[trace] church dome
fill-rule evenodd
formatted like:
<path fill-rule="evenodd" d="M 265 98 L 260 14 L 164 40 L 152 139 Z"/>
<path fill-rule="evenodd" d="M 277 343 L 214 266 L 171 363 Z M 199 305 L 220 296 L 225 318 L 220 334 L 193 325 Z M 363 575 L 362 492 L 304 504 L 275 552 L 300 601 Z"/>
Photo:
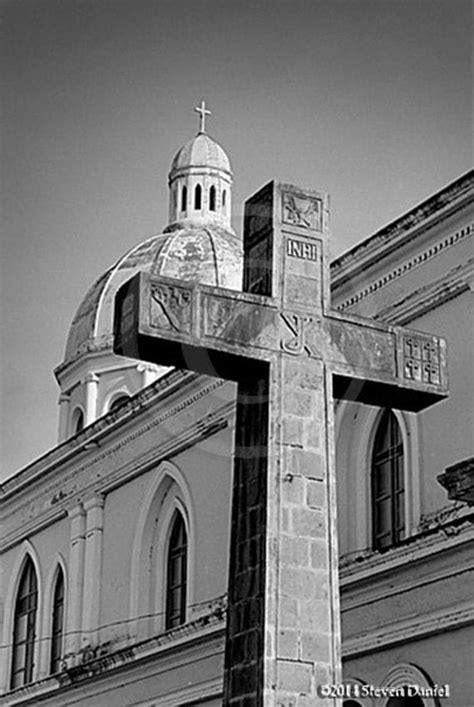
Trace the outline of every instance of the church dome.
<path fill-rule="evenodd" d="M 114 298 L 120 286 L 140 271 L 146 271 L 153 275 L 170 277 L 186 281 L 240 290 L 242 285 L 242 248 L 239 240 L 233 233 L 215 224 L 180 227 L 178 223 L 174 228 L 151 238 L 132 249 L 97 280 L 87 293 L 74 316 L 67 339 L 64 364 L 74 361 L 84 353 L 103 350 L 112 347 Z"/>
<path fill-rule="evenodd" d="M 172 162 L 170 174 L 170 179 L 180 170 L 192 167 L 205 167 L 231 173 L 231 167 L 229 158 L 223 148 L 218 144 L 216 140 L 206 133 L 200 132 L 187 142 L 176 154 Z"/>

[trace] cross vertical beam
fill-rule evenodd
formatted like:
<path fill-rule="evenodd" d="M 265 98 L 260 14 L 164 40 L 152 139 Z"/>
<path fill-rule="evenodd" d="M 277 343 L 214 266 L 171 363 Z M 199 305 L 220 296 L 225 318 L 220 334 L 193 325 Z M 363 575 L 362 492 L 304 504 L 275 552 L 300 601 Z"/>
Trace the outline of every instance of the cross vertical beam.
<path fill-rule="evenodd" d="M 304 695 L 312 705 L 318 704 L 317 685 L 326 682 L 336 683 L 340 676 L 340 636 L 337 576 L 337 544 L 334 485 L 332 380 L 321 361 L 310 361 L 305 352 L 304 333 L 308 312 L 319 318 L 328 305 L 329 285 L 325 277 L 328 204 L 326 195 L 302 193 L 271 183 L 246 203 L 244 245 L 244 291 L 272 297 L 286 312 L 286 333 L 267 370 L 258 380 L 239 384 L 232 518 L 224 705 L 296 705 Z"/>

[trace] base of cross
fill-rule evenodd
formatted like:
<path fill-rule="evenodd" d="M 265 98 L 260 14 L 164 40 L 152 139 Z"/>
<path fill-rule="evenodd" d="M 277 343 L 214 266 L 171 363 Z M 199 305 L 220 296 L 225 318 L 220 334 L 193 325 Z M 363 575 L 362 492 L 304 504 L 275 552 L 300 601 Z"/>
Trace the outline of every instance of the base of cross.
<path fill-rule="evenodd" d="M 116 298 L 114 349 L 116 353 L 238 381 L 229 578 L 224 705 L 236 707 L 292 707 L 337 704 L 337 698 L 322 698 L 319 686 L 339 683 L 341 667 L 333 403 L 334 397 L 417 411 L 447 397 L 445 342 L 438 337 L 338 314 L 330 310 L 328 257 L 328 198 L 324 194 L 272 182 L 247 202 L 245 212 L 244 253 L 244 293 L 140 274 L 123 286 Z"/>

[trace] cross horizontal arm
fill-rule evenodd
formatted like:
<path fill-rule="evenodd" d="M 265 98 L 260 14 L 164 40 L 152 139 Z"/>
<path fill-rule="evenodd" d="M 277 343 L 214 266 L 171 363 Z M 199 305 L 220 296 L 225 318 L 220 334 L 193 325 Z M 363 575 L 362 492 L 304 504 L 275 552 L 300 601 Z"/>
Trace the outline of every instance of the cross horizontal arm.
<path fill-rule="evenodd" d="M 324 363 L 334 374 L 334 397 L 416 411 L 435 403 L 447 395 L 444 341 L 436 337 L 400 328 L 334 315 L 311 316 L 281 310 L 274 298 L 199 285 L 186 284 L 169 278 L 153 278 L 147 274 L 141 273 L 124 285 L 117 296 L 114 352 L 131 357 L 141 358 L 234 380 L 242 380 L 255 375 L 277 355 L 306 358 Z"/>

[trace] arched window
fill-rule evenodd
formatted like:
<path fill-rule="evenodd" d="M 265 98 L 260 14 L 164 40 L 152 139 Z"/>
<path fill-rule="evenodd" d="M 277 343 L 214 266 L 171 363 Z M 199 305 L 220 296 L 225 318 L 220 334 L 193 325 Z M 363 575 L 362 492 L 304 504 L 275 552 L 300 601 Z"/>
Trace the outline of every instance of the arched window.
<path fill-rule="evenodd" d="M 52 612 L 51 647 L 50 666 L 50 672 L 53 674 L 60 671 L 63 646 L 64 616 L 64 577 L 62 569 L 59 567 L 54 589 Z"/>
<path fill-rule="evenodd" d="M 182 187 L 181 196 L 181 211 L 185 211 L 187 207 L 187 188 L 185 185 Z"/>
<path fill-rule="evenodd" d="M 199 211 L 202 207 L 202 189 L 200 184 L 197 184 L 195 188 L 194 199 L 194 209 Z"/>
<path fill-rule="evenodd" d="M 31 682 L 33 678 L 36 616 L 38 600 L 38 593 L 36 572 L 31 558 L 28 558 L 24 566 L 20 581 L 15 605 L 13 639 L 11 682 L 11 690 Z"/>
<path fill-rule="evenodd" d="M 434 683 L 428 675 L 420 668 L 415 665 L 406 663 L 394 666 L 389 672 L 380 686 L 391 693 L 390 698 L 379 702 L 384 707 L 436 707 L 440 704 L 437 697 L 433 696 Z M 420 692 L 424 692 L 423 696 L 407 694 L 407 686 L 414 686 L 420 687 Z"/>
<path fill-rule="evenodd" d="M 84 415 L 83 411 L 79 408 L 74 411 L 73 420 L 73 430 L 72 434 L 75 435 L 79 433 L 84 427 Z"/>
<path fill-rule="evenodd" d="M 224 209 L 226 206 L 226 190 L 223 190 L 222 195 L 222 205 Z"/>
<path fill-rule="evenodd" d="M 216 209 L 216 189 L 214 185 L 213 184 L 210 188 L 209 193 L 209 210 L 211 211 L 215 211 Z"/>
<path fill-rule="evenodd" d="M 128 395 L 121 395 L 115 399 L 110 406 L 109 412 L 110 411 L 111 412 L 116 410 L 126 403 L 131 399 Z"/>
<path fill-rule="evenodd" d="M 185 525 L 181 514 L 177 512 L 173 523 L 168 547 L 167 566 L 166 603 L 166 630 L 184 623 L 186 619 L 187 555 L 187 541 Z"/>
<path fill-rule="evenodd" d="M 385 410 L 379 422 L 375 437 L 372 458 L 371 480 L 372 492 L 372 512 L 373 544 L 375 549 L 383 550 L 393 546 L 400 542 L 404 536 L 405 526 L 404 452 L 400 428 L 394 413 L 390 410 Z"/>

